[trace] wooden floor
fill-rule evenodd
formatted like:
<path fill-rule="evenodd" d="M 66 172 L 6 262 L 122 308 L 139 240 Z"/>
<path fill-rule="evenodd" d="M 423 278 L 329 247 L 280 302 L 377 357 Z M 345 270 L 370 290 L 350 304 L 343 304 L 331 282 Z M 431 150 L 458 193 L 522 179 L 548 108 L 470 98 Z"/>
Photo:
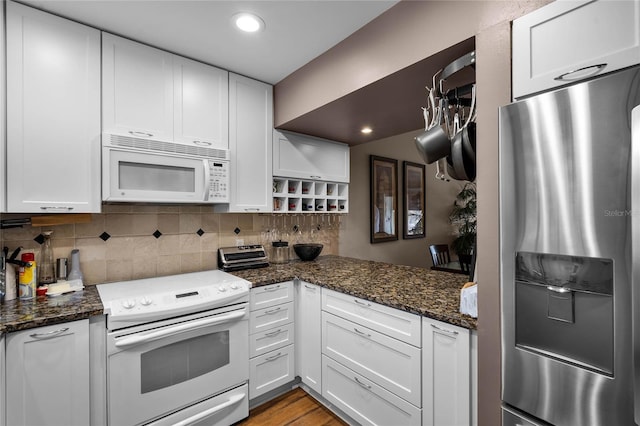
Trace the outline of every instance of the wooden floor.
<path fill-rule="evenodd" d="M 257 407 L 250 411 L 249 418 L 236 424 L 235 426 L 283 426 L 287 425 L 296 426 L 341 426 L 348 425 L 300 388 L 297 388 Z"/>

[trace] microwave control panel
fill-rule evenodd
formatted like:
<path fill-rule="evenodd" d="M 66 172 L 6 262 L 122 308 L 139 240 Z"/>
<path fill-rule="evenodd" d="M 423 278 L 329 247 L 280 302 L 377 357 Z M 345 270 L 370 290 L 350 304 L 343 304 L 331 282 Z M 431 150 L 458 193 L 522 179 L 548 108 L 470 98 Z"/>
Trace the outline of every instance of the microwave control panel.
<path fill-rule="evenodd" d="M 229 161 L 224 161 L 208 160 L 210 172 L 209 181 L 209 195 L 208 200 L 211 202 L 221 202 L 219 203 L 229 202 Z"/>

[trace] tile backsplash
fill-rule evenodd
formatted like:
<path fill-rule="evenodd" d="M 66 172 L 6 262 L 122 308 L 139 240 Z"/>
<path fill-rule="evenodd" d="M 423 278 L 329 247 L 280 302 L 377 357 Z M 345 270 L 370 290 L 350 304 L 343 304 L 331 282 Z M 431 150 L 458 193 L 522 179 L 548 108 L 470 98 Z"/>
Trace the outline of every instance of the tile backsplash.
<path fill-rule="evenodd" d="M 338 254 L 338 241 L 341 218 L 337 215 L 319 214 L 253 214 L 213 213 L 210 206 L 109 205 L 104 205 L 102 214 L 92 214 L 90 222 L 44 227 L 29 227 L 2 229 L 0 236 L 0 244 L 9 248 L 10 253 L 18 247 L 36 252 L 36 260 L 42 246 L 36 241 L 43 231 L 52 230 L 52 245 L 55 258 L 70 258 L 71 249 L 80 249 L 80 264 L 85 284 L 94 284 L 213 269 L 217 268 L 217 251 L 219 247 L 261 243 L 268 247 L 273 239 L 289 240 L 291 245 L 296 242 L 320 242 L 324 244 L 322 255 Z"/>

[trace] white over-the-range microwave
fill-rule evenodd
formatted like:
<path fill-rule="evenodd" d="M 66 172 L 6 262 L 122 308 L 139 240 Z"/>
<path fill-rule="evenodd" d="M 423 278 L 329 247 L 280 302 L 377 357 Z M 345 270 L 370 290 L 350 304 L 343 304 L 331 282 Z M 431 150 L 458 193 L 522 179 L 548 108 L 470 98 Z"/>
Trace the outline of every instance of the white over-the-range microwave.
<path fill-rule="evenodd" d="M 169 142 L 109 134 L 102 134 L 102 197 L 103 201 L 120 202 L 185 203 L 229 203 L 229 150 L 213 148 L 206 143 L 196 141 L 192 143 Z"/>

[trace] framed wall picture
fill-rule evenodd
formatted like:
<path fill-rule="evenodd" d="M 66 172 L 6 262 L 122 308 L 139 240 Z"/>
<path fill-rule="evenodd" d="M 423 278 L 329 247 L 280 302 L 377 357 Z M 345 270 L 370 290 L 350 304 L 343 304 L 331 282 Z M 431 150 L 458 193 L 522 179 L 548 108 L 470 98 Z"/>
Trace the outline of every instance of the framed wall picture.
<path fill-rule="evenodd" d="M 404 161 L 403 166 L 403 239 L 421 238 L 425 238 L 425 165 L 421 164 Z"/>
<path fill-rule="evenodd" d="M 397 168 L 397 160 L 371 155 L 370 158 L 370 201 L 371 206 L 370 217 L 371 226 L 370 235 L 370 239 L 371 243 L 375 243 L 398 240 L 398 221 Z"/>

